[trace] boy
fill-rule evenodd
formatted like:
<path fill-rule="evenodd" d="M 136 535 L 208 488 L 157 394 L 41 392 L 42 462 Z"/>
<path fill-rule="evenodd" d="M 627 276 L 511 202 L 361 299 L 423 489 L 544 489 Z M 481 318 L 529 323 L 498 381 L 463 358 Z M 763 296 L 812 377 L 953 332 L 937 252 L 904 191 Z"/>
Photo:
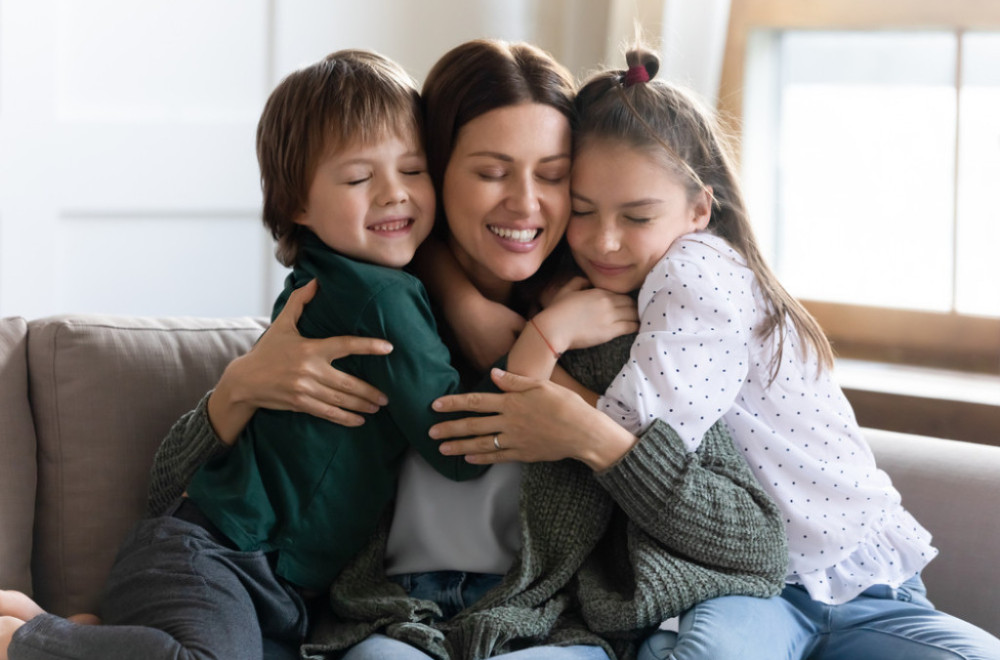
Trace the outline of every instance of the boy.
<path fill-rule="evenodd" d="M 49 614 L 36 614 L 11 592 L 0 592 L 0 601 L 19 604 L 1 615 L 0 659 L 137 657 L 170 658 L 207 651 L 207 657 L 260 658 L 263 638 L 295 643 L 305 637 L 307 619 L 304 595 L 324 591 L 349 558 L 368 541 L 394 491 L 397 474 L 407 447 L 412 446 L 436 469 L 453 480 L 479 476 L 486 468 L 441 455 L 426 430 L 443 416 L 431 413 L 430 402 L 439 395 L 459 391 L 459 377 L 440 338 L 421 282 L 402 271 L 433 225 L 435 201 L 421 145 L 418 95 L 412 81 L 400 67 L 373 52 L 350 50 L 333 53 L 318 63 L 289 75 L 271 94 L 258 125 L 257 146 L 264 200 L 262 218 L 276 240 L 279 261 L 294 268 L 273 310 L 276 316 L 293 290 L 317 278 L 320 290 L 302 314 L 298 327 L 305 336 L 358 335 L 387 338 L 396 348 L 387 356 L 349 356 L 336 365 L 390 394 L 390 402 L 360 427 L 346 428 L 305 414 L 259 409 L 233 448 L 202 468 L 190 484 L 188 495 L 168 516 L 140 521 L 123 544 L 108 583 L 101 614 L 104 626 L 83 626 Z M 33 614 L 23 626 L 8 615 Z"/>

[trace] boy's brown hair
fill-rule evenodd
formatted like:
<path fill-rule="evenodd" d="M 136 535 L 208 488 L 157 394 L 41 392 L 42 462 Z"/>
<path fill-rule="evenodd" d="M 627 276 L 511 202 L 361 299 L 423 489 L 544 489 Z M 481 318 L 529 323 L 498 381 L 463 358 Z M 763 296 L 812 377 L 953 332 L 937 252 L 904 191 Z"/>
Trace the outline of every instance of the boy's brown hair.
<path fill-rule="evenodd" d="M 416 84 L 400 66 L 376 52 L 362 50 L 342 50 L 330 54 L 320 61 L 290 74 L 282 80 L 269 97 L 258 124 L 256 143 L 263 196 L 263 221 L 277 243 L 275 253 L 284 266 L 294 266 L 299 246 L 300 226 L 294 221 L 306 207 L 310 187 L 320 161 L 332 151 L 354 145 L 370 145 L 390 135 L 409 136 L 420 141 L 422 121 Z"/>

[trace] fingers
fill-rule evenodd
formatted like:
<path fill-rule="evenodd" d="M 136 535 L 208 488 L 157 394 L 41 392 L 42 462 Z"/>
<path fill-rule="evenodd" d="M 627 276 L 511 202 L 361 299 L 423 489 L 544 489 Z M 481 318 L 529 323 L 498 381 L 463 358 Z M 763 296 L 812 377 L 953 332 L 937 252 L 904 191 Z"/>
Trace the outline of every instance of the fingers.
<path fill-rule="evenodd" d="M 432 426 L 428 431 L 430 437 L 439 440 L 446 440 L 459 438 L 484 437 L 489 441 L 489 450 L 495 449 L 492 445 L 492 434 L 497 432 L 497 416 L 488 416 L 486 417 L 468 417 L 440 422 Z"/>
<path fill-rule="evenodd" d="M 522 392 L 544 383 L 541 380 L 524 376 L 511 372 L 497 368 L 493 368 L 490 373 L 491 379 L 499 388 L 505 392 Z"/>
<path fill-rule="evenodd" d="M 393 349 L 392 344 L 386 340 L 375 338 L 351 336 L 336 336 L 318 340 L 323 352 L 331 361 L 349 355 L 358 355 L 362 354 L 381 355 L 390 353 Z"/>
<path fill-rule="evenodd" d="M 495 413 L 501 410 L 503 398 L 501 394 L 482 392 L 472 392 L 468 393 L 448 395 L 440 397 L 433 402 L 432 407 L 436 412 L 454 412 L 458 411 L 488 413 Z"/>
<path fill-rule="evenodd" d="M 306 304 L 311 301 L 318 289 L 318 283 L 316 279 L 312 279 L 300 288 L 294 290 L 290 295 L 284 307 L 272 325 L 280 323 L 289 323 L 296 326 Z"/>

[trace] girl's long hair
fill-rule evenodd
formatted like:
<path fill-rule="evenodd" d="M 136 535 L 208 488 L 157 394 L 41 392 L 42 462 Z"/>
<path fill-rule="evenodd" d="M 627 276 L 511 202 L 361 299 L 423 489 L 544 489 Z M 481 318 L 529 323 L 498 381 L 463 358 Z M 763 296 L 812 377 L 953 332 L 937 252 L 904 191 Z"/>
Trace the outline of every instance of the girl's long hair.
<path fill-rule="evenodd" d="M 770 365 L 770 383 L 774 381 L 781 364 L 784 342 L 791 324 L 799 335 L 802 358 L 806 359 L 809 347 L 814 351 L 821 366 L 832 368 L 833 354 L 829 341 L 816 320 L 780 283 L 761 253 L 751 226 L 735 166 L 729 137 L 721 128 L 714 113 L 704 109 L 694 96 L 678 87 L 655 79 L 660 60 L 653 52 L 640 46 L 629 51 L 626 56 L 628 70 L 611 70 L 595 74 L 582 87 L 575 100 L 576 122 L 574 133 L 574 154 L 590 140 L 605 139 L 621 141 L 658 159 L 686 183 L 690 199 L 706 188 L 711 188 L 713 203 L 708 229 L 728 242 L 741 254 L 754 274 L 767 305 L 766 322 L 754 330 L 761 340 L 775 339 L 777 350 Z"/>

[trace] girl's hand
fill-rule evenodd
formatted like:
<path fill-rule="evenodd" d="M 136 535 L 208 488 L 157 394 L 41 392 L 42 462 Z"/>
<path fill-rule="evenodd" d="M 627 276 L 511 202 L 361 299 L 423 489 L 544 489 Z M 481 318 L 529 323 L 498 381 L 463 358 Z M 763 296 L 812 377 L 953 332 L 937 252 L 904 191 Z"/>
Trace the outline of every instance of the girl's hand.
<path fill-rule="evenodd" d="M 291 294 L 283 310 L 250 351 L 228 365 L 208 402 L 209 419 L 222 441 L 231 444 L 257 408 L 288 410 L 310 414 L 346 426 L 360 426 L 365 419 L 356 413 L 373 413 L 388 402 L 386 396 L 366 383 L 331 366 L 333 360 L 347 355 L 368 354 L 384 355 L 392 351 L 392 345 L 381 339 L 344 336 L 321 339 L 305 339 L 298 333 L 297 324 L 306 303 L 314 296 L 318 286 L 314 279 Z"/>
<path fill-rule="evenodd" d="M 470 393 L 444 396 L 433 402 L 434 409 L 443 412 L 463 411 L 494 414 L 486 417 L 470 417 L 435 424 L 430 430 L 430 437 L 449 441 L 441 443 L 440 452 L 449 455 L 464 455 L 470 463 L 485 464 L 517 461 L 524 462 L 554 461 L 571 458 L 582 461 L 596 471 L 610 467 L 630 450 L 637 438 L 588 404 L 577 394 L 547 380 L 529 378 L 493 368 L 491 376 L 503 393 Z M 494 434 L 501 448 L 497 451 L 494 441 Z"/>
<path fill-rule="evenodd" d="M 549 343 L 560 353 L 570 349 L 585 348 L 601 344 L 621 335 L 637 331 L 639 326 L 636 301 L 627 295 L 614 293 L 603 289 L 589 288 L 589 284 L 584 278 L 574 278 L 556 294 L 548 307 L 534 317 L 533 321 Z"/>

